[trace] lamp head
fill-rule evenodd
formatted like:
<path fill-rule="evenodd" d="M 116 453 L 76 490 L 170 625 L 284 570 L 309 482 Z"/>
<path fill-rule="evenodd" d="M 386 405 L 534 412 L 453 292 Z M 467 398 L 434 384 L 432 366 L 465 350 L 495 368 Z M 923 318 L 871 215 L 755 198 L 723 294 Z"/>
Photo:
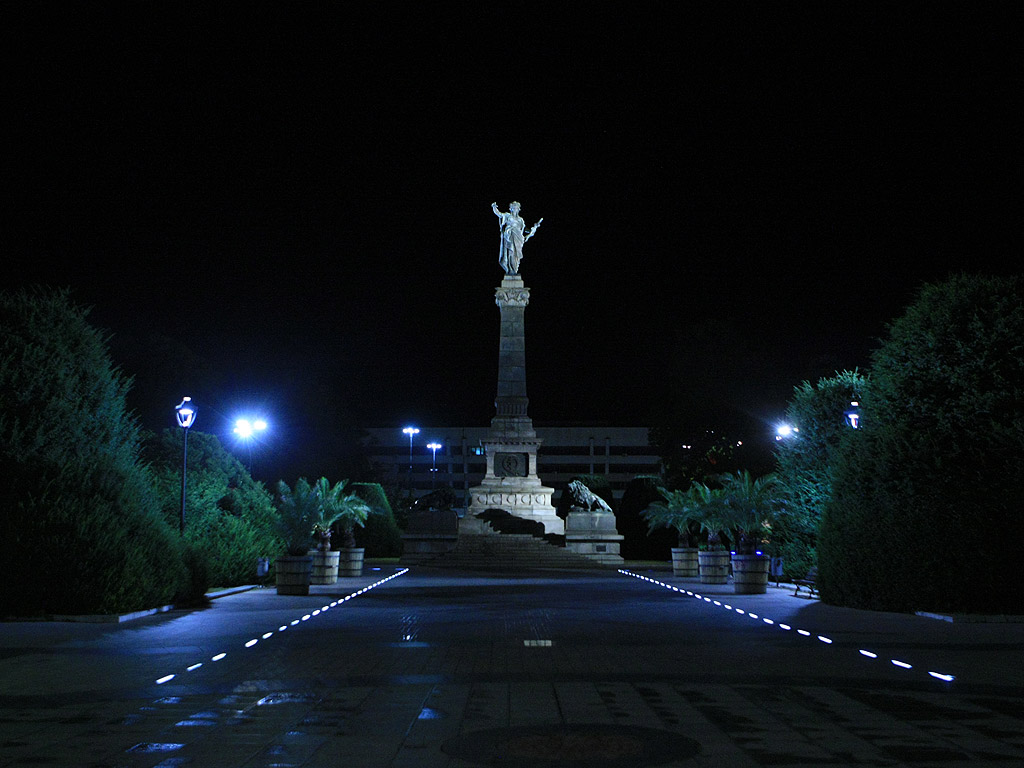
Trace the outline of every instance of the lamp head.
<path fill-rule="evenodd" d="M 179 405 L 175 407 L 176 416 L 179 426 L 185 429 L 190 428 L 194 423 L 198 409 L 192 401 L 190 397 L 186 396 Z"/>

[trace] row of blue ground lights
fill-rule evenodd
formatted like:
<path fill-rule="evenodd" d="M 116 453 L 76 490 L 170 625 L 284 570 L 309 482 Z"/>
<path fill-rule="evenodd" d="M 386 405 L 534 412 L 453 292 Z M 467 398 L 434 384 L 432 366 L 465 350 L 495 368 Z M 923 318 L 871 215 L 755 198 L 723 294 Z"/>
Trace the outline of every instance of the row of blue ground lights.
<path fill-rule="evenodd" d="M 619 568 L 619 573 L 652 583 L 716 606 L 733 611 L 740 615 L 745 615 L 754 620 L 760 620 L 763 624 L 776 627 L 785 631 L 794 631 L 791 626 L 757 614 L 737 608 L 712 598 L 650 578 Z M 954 681 L 955 676 L 930 670 L 927 674 L 936 679 L 946 682 Z M 892 665 L 902 669 L 909 670 L 913 669 L 913 665 L 898 659 L 889 659 Z M 879 655 L 872 651 L 865 649 L 859 649 L 860 654 L 869 659 L 878 659 Z M 824 635 L 817 635 L 817 640 L 829 646 L 833 643 L 832 639 Z M 810 638 L 815 637 L 811 632 L 803 629 L 795 629 L 799 635 Z"/>
<path fill-rule="evenodd" d="M 278 627 L 276 631 L 269 631 L 264 633 L 259 637 L 251 639 L 243 645 L 247 649 L 256 646 L 259 642 L 268 640 L 276 634 L 286 632 L 290 627 L 294 627 L 346 602 L 408 572 L 409 568 L 404 568 L 390 576 L 377 581 L 342 598 L 325 605 L 315 610 Z M 156 684 L 162 685 L 176 678 L 177 674 L 168 674 L 156 680 Z M 194 672 L 203 666 L 204 662 L 197 662 L 186 667 L 186 672 Z M 216 662 L 222 660 L 228 655 L 225 651 L 211 657 L 210 662 Z"/>

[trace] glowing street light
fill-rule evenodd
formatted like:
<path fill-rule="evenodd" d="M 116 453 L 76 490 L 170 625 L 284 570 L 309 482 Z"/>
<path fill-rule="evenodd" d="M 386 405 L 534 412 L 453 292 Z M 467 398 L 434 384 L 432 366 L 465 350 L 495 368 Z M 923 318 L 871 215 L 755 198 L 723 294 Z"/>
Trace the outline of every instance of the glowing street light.
<path fill-rule="evenodd" d="M 799 433 L 799 428 L 786 424 L 778 425 L 776 436 L 777 441 L 791 437 L 798 433 Z"/>
<path fill-rule="evenodd" d="M 435 487 L 436 470 L 436 451 L 442 448 L 441 444 L 432 441 L 425 446 L 432 451 L 432 466 L 431 470 L 432 476 L 432 485 L 431 483 L 432 491 Z"/>
<path fill-rule="evenodd" d="M 240 438 L 245 441 L 248 450 L 249 466 L 249 473 L 252 474 L 252 448 L 251 441 L 255 436 L 259 432 L 265 431 L 268 427 L 268 423 L 263 418 L 257 418 L 252 420 L 245 418 L 240 418 L 236 420 L 233 432 Z"/>
<path fill-rule="evenodd" d="M 175 407 L 176 419 L 183 432 L 183 463 L 180 522 L 180 533 L 184 533 L 186 517 L 186 495 L 187 473 L 187 437 L 189 428 L 193 425 L 197 414 L 197 408 L 189 396 L 185 396 L 180 404 Z"/>
<path fill-rule="evenodd" d="M 859 414 L 858 410 L 859 405 L 859 401 L 851 401 L 849 410 L 845 411 L 844 415 L 848 424 L 855 429 L 859 428 Z"/>

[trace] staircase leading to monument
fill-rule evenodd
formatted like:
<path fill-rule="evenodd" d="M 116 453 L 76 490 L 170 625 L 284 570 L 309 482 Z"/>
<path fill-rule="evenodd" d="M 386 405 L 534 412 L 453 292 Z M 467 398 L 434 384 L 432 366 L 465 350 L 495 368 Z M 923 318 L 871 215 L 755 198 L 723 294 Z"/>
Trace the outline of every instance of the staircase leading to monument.
<path fill-rule="evenodd" d="M 603 567 L 593 560 L 558 547 L 544 540 L 528 534 L 506 534 L 460 534 L 455 547 L 451 551 L 426 560 L 421 560 L 418 564 L 433 567 L 473 570 L 500 570 L 513 571 L 537 569 L 592 569 Z"/>

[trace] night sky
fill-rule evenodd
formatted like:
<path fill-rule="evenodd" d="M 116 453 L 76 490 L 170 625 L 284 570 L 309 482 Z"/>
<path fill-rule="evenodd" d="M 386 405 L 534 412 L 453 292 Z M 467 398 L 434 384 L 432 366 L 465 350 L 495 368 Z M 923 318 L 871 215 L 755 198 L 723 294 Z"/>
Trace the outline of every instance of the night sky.
<path fill-rule="evenodd" d="M 226 12 L 202 3 L 128 3 L 107 12 L 4 11 L 15 62 L 8 76 L 8 222 L 3 231 L 6 286 L 35 283 L 66 286 L 112 336 L 113 358 L 135 381 L 131 403 L 148 429 L 173 425 L 173 406 L 187 393 L 201 406 L 197 428 L 227 436 L 236 413 L 261 411 L 271 421 L 255 474 L 327 473 L 357 426 L 486 425 L 493 414 L 497 361 L 498 224 L 489 205 L 521 201 L 527 226 L 543 216 L 542 228 L 527 245 L 521 273 L 533 293 L 526 315 L 530 414 L 537 423 L 595 422 L 638 426 L 676 417 L 694 428 L 740 416 L 766 437 L 797 383 L 868 363 L 870 352 L 920 284 L 958 271 L 1019 272 L 1019 19 L 967 4 L 953 11 L 928 6 L 860 15 L 832 4 L 745 5 L 712 15 L 639 5 L 529 15 L 513 4 L 496 10 L 358 11 L 347 5 L 246 3 Z"/>

